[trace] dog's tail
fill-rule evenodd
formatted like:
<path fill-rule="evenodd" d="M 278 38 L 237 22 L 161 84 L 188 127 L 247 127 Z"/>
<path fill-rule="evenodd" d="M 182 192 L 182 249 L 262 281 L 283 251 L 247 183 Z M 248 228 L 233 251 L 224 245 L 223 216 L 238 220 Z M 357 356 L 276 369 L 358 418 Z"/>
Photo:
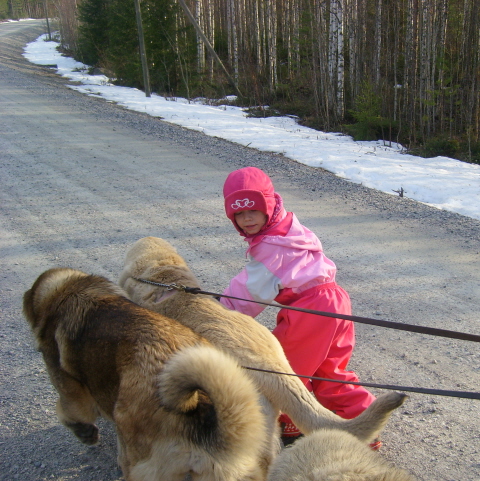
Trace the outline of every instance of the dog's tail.
<path fill-rule="evenodd" d="M 305 435 L 322 428 L 339 429 L 349 432 L 364 442 L 372 442 L 384 428 L 394 410 L 403 404 L 408 396 L 403 393 L 393 391 L 380 396 L 363 412 L 358 416 L 352 419 L 343 419 L 322 406 L 309 391 L 305 389 L 303 384 L 298 377 L 279 375 L 275 377 L 266 377 L 252 370 L 251 375 L 261 388 L 266 392 L 275 394 L 266 397 L 274 400 L 277 408 L 288 415 L 294 423 Z M 275 366 L 273 370 L 293 373 L 287 365 L 283 364 Z"/>
<path fill-rule="evenodd" d="M 252 466 L 252 460 L 256 460 L 265 442 L 265 420 L 262 412 L 258 394 L 253 383 L 234 360 L 222 352 L 210 346 L 201 345 L 183 349 L 176 353 L 166 364 L 159 378 L 160 399 L 166 409 L 183 417 L 186 438 L 197 448 L 204 448 L 213 459 L 218 459 L 220 465 Z"/>
<path fill-rule="evenodd" d="M 358 416 L 352 419 L 342 419 L 337 416 L 333 420 L 330 416 L 326 417 L 325 413 L 309 423 L 309 430 L 304 432 L 311 432 L 313 425 L 315 429 L 321 428 L 342 429 L 352 434 L 362 441 L 367 442 L 371 442 L 378 436 L 385 426 L 389 419 L 393 411 L 404 403 L 408 396 L 403 393 L 397 392 L 390 392 L 381 395 L 364 411 Z"/>
<path fill-rule="evenodd" d="M 355 418 L 345 421 L 346 425 L 348 431 L 362 441 L 371 442 L 377 437 L 385 426 L 394 410 L 401 406 L 408 397 L 406 394 L 398 392 L 390 392 L 381 395 L 363 412 Z"/>

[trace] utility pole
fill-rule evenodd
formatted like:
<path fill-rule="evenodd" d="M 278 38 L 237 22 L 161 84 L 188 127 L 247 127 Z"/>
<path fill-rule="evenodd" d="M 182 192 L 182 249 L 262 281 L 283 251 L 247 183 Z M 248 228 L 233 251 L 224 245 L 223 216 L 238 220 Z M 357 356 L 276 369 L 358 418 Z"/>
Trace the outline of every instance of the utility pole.
<path fill-rule="evenodd" d="M 48 4 L 48 0 L 44 0 L 44 5 L 46 22 L 47 26 L 48 36 L 49 41 L 53 40 L 52 39 L 51 36 L 51 32 L 49 22 Z"/>
<path fill-rule="evenodd" d="M 145 93 L 146 97 L 151 97 L 150 88 L 150 84 L 148 68 L 145 50 L 144 36 L 143 31 L 143 26 L 142 22 L 140 4 L 140 0 L 134 0 L 136 14 L 137 26 L 139 41 L 140 52 L 144 83 L 145 87 Z"/>

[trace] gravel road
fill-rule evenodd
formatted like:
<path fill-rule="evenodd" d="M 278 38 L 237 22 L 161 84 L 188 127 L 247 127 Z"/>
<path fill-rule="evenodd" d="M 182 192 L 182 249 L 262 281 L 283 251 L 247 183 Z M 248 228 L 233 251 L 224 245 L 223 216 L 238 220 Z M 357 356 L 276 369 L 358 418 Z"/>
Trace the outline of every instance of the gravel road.
<path fill-rule="evenodd" d="M 356 315 L 480 334 L 480 222 L 392 195 L 384 194 L 340 179 L 321 169 L 310 168 L 278 155 L 270 155 L 187 130 L 74 91 L 51 69 L 30 64 L 22 56 L 23 46 L 46 31 L 42 20 L 0 24 L 0 158 L 1 162 L 0 211 L 1 220 L 0 429 L 0 480 L 110 481 L 123 479 L 116 467 L 116 447 L 113 427 L 101 421 L 101 443 L 93 448 L 83 446 L 56 421 L 55 396 L 21 311 L 21 297 L 40 273 L 53 266 L 69 266 L 117 280 L 126 250 L 138 238 L 151 234 L 172 241 L 208 290 L 218 292 L 244 264 L 244 245 L 223 214 L 221 187 L 229 171 L 252 164 L 270 173 L 289 210 L 321 237 L 327 255 L 337 263 L 339 283 L 350 293 Z M 381 454 L 423 481 L 480 481 L 480 401 L 412 393 L 404 406 L 395 412 L 384 433 Z M 351 366 L 365 382 L 478 392 L 480 381 L 480 353 L 478 344 L 358 324 L 357 344 Z M 268 308 L 258 319 L 270 328 L 274 326 L 275 308 Z"/>

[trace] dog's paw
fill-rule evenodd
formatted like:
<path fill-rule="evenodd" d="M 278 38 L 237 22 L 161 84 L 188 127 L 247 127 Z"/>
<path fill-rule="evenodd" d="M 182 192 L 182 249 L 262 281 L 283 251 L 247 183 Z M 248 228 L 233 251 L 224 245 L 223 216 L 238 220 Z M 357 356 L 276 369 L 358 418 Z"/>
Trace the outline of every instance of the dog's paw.
<path fill-rule="evenodd" d="M 93 445 L 97 443 L 99 439 L 99 432 L 98 427 L 92 424 L 82 423 L 71 423 L 67 424 L 67 427 L 72 430 L 76 437 L 83 443 L 89 445 Z"/>

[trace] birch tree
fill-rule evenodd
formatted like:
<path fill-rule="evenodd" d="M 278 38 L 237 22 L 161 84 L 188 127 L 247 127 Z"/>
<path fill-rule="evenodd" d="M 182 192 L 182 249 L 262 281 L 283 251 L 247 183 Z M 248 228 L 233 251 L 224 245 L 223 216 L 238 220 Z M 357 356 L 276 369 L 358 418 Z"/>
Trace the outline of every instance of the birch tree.
<path fill-rule="evenodd" d="M 373 67 L 374 75 L 374 82 L 378 87 L 380 84 L 380 76 L 382 52 L 382 0 L 376 0 L 375 16 L 374 45 Z"/>
<path fill-rule="evenodd" d="M 276 6 L 276 0 L 266 0 L 266 13 L 267 31 L 268 53 L 269 81 L 270 89 L 273 90 L 278 83 L 277 68 L 277 29 Z"/>
<path fill-rule="evenodd" d="M 196 33 L 197 53 L 197 63 L 199 73 L 205 69 L 205 60 L 206 62 L 205 53 L 205 44 L 202 40 L 198 32 Z M 204 10 L 204 0 L 195 0 L 195 19 L 201 29 L 205 32 L 205 26 L 207 19 Z"/>
<path fill-rule="evenodd" d="M 344 112 L 344 54 L 343 50 L 344 46 L 344 36 L 343 27 L 344 25 L 342 0 L 330 0 L 329 31 L 329 41 L 328 45 L 329 53 L 328 63 L 329 69 L 330 85 L 332 86 L 331 101 L 332 105 L 335 105 L 335 112 L 338 119 L 343 118 Z"/>

